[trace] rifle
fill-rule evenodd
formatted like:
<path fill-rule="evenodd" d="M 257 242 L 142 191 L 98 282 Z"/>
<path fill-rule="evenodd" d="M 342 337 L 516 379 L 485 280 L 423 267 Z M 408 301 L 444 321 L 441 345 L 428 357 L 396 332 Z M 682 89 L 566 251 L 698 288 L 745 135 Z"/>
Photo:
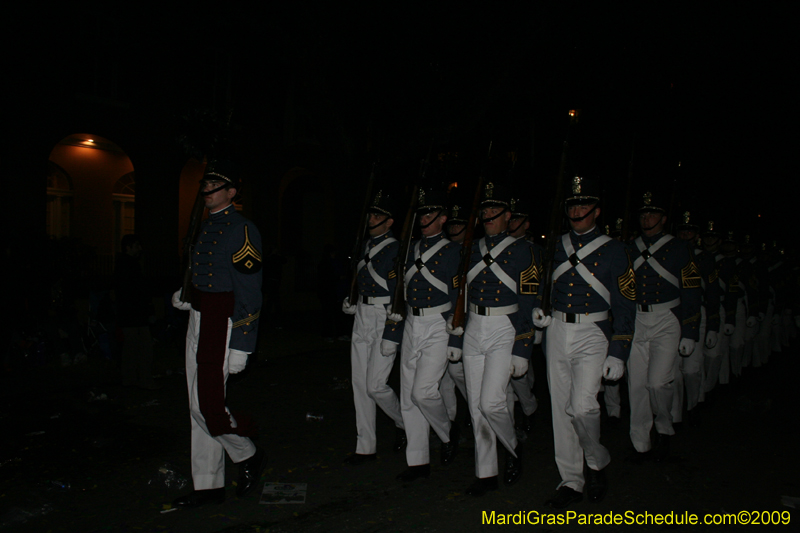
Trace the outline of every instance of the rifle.
<path fill-rule="evenodd" d="M 373 163 L 366 190 L 366 193 L 357 232 L 355 246 L 351 258 L 352 275 L 348 300 L 349 305 L 353 306 L 357 304 L 358 296 L 358 287 L 357 283 L 358 267 L 361 257 L 364 251 L 364 242 L 366 235 L 366 229 L 368 225 L 369 216 L 368 211 L 371 199 L 372 192 L 376 169 L 378 162 L 376 159 Z"/>
<path fill-rule="evenodd" d="M 630 208 L 632 189 L 634 163 L 635 143 L 635 139 L 634 141 L 631 153 L 631 157 L 629 163 L 628 172 L 626 182 L 626 190 L 625 205 L 623 215 L 622 238 L 623 243 L 627 244 L 630 234 Z"/>
<path fill-rule="evenodd" d="M 184 273 L 180 299 L 182 302 L 191 303 L 192 275 L 191 269 L 192 255 L 199 230 L 202 216 L 205 209 L 204 197 L 203 192 L 204 185 L 202 182 L 199 187 L 191 213 L 189 228 L 183 242 L 182 257 L 182 268 Z"/>
<path fill-rule="evenodd" d="M 404 222 L 400 240 L 400 246 L 395 261 L 396 282 L 392 300 L 390 313 L 400 315 L 405 319 L 407 315 L 405 293 L 405 283 L 404 276 L 406 264 L 416 218 L 419 199 L 419 186 L 415 185 L 412 189 L 412 196 Z M 427 168 L 430 157 L 431 149 L 429 149 L 428 157 L 421 162 L 420 175 L 419 183 L 424 183 Z"/>
<path fill-rule="evenodd" d="M 557 241 L 561 234 L 561 225 L 563 217 L 564 191 L 564 179 L 569 143 L 569 134 L 571 127 L 578 121 L 579 110 L 570 110 L 570 121 L 566 137 L 563 144 L 560 166 L 556 184 L 556 192 L 552 209 L 547 242 L 544 257 L 544 263 L 543 267 L 545 272 L 544 287 L 542 295 L 542 309 L 545 315 L 550 315 L 553 265 Z"/>
<path fill-rule="evenodd" d="M 452 321 L 452 328 L 463 327 L 465 321 L 466 311 L 466 300 L 467 278 L 470 266 L 472 251 L 472 246 L 477 219 L 477 215 L 484 178 L 483 173 L 479 176 L 470 213 L 465 230 L 465 237 L 462 244 L 461 257 L 459 268 L 458 286 L 459 290 Z M 490 140 L 487 158 L 488 163 L 491 153 L 492 143 Z"/>

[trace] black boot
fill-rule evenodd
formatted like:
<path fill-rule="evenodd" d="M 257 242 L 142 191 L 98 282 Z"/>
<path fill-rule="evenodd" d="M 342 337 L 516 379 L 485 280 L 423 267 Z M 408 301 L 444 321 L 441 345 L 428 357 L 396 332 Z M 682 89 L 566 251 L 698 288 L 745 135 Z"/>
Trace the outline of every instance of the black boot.
<path fill-rule="evenodd" d="M 506 464 L 503 481 L 507 485 L 511 485 L 517 482 L 521 476 L 523 471 L 523 445 L 520 441 L 514 450 L 516 457 L 508 451 L 507 453 Z"/>
<path fill-rule="evenodd" d="M 667 460 L 670 450 L 670 436 L 668 435 L 657 433 L 656 436 L 655 444 L 652 451 L 652 459 L 656 462 L 663 462 Z"/>
<path fill-rule="evenodd" d="M 477 478 L 475 482 L 471 486 L 467 488 L 466 493 L 468 495 L 479 497 L 484 495 L 487 491 L 494 491 L 498 490 L 498 485 L 497 476 L 494 476 L 486 478 Z"/>
<path fill-rule="evenodd" d="M 396 428 L 396 436 L 394 444 L 394 449 L 393 447 L 395 453 L 400 453 L 406 448 L 407 444 L 407 438 L 405 430 L 400 428 Z"/>
<path fill-rule="evenodd" d="M 236 491 L 237 497 L 244 497 L 252 492 L 256 487 L 266 462 L 266 455 L 263 450 L 257 449 L 255 454 L 250 458 L 238 464 L 240 472 Z"/>
<path fill-rule="evenodd" d="M 196 490 L 189 494 L 178 498 L 172 502 L 172 506 L 178 508 L 196 508 L 213 504 L 222 504 L 225 499 L 225 488 L 216 488 L 218 489 L 200 490 Z"/>
<path fill-rule="evenodd" d="M 608 485 L 604 469 L 598 470 L 594 470 L 589 467 L 587 463 L 584 466 L 584 473 L 585 479 L 584 492 L 590 502 L 597 503 L 601 502 L 604 498 L 607 492 Z"/>
<path fill-rule="evenodd" d="M 423 478 L 427 479 L 430 474 L 430 464 L 426 464 L 420 465 L 411 466 L 406 470 L 397 476 L 396 477 L 397 480 L 403 482 L 411 482 L 417 479 Z"/>
<path fill-rule="evenodd" d="M 441 445 L 441 461 L 442 465 L 446 466 L 452 463 L 456 454 L 459 442 L 460 432 L 459 426 L 456 422 L 452 422 L 449 434 L 450 437 L 450 441 Z"/>

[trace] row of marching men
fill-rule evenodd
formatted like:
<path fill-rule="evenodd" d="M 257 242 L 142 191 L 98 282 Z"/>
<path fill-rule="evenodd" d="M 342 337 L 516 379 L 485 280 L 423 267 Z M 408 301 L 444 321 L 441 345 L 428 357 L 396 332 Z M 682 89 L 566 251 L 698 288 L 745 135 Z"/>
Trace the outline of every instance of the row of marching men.
<path fill-rule="evenodd" d="M 584 499 L 599 503 L 609 490 L 605 470 L 612 458 L 600 441 L 600 408 L 598 396 L 602 381 L 615 382 L 627 374 L 631 411 L 631 441 L 642 458 L 663 459 L 668 453 L 677 396 L 676 375 L 685 376 L 686 387 L 702 395 L 714 378 L 715 358 L 706 352 L 733 339 L 737 313 L 726 292 L 734 280 L 681 240 L 665 233 L 666 209 L 647 192 L 639 212 L 640 236 L 626 245 L 599 228 L 601 192 L 596 181 L 575 177 L 563 206 L 570 230 L 555 243 L 548 305 L 542 305 L 544 249 L 524 238 L 528 227 L 527 214 L 501 184 L 486 183 L 477 214 L 484 235 L 472 243 L 465 289 L 466 316 L 463 324 L 452 324 L 459 290 L 459 266 L 466 223 L 463 206 L 447 206 L 443 191 L 421 190 L 417 215 L 421 237 L 411 245 L 402 272 L 394 267 L 399 245 L 391 231 L 396 211 L 390 196 L 381 190 L 371 201 L 368 225 L 369 238 L 357 268 L 358 302 L 343 301 L 343 312 L 354 315 L 351 356 L 357 435 L 356 450 L 344 462 L 357 466 L 377 458 L 376 415 L 378 406 L 396 423 L 395 452 L 405 451 L 408 467 L 396 477 L 404 483 L 431 476 L 430 430 L 435 432 L 441 443 L 440 464 L 451 465 L 459 445 L 460 429 L 455 420 L 456 388 L 466 397 L 475 445 L 475 479 L 465 492 L 476 497 L 518 481 L 523 473 L 523 447 L 515 432 L 513 398 L 519 398 L 526 418 L 536 409 L 529 364 L 534 344 L 543 343 L 551 399 L 556 462 L 561 480 L 546 505 L 560 510 Z M 395 285 L 401 275 L 405 286 L 406 318 L 389 310 Z M 396 356 L 400 356 L 401 389 L 399 397 L 387 383 Z M 692 370 L 699 363 L 699 383 Z M 721 337 L 718 323 L 726 325 Z M 500 455 L 506 456 L 501 472 Z"/>

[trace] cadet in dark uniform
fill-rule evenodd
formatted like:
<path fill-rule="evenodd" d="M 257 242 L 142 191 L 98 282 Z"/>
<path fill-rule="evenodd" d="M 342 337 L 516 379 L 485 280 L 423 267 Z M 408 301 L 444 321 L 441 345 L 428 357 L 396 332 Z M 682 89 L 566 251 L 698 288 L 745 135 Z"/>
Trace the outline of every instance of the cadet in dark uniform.
<path fill-rule="evenodd" d="M 247 415 L 229 412 L 224 401 L 228 374 L 240 372 L 245 368 L 249 354 L 255 350 L 262 301 L 261 284 L 261 236 L 255 225 L 237 212 L 232 202 L 241 187 L 231 164 L 226 161 L 212 161 L 207 165 L 202 182 L 208 217 L 202 224 L 193 254 L 191 304 L 180 302 L 180 291 L 174 293 L 172 303 L 176 308 L 191 311 L 186 342 L 186 370 L 191 417 L 193 492 L 174 501 L 177 507 L 195 507 L 210 503 L 221 503 L 225 497 L 225 453 L 241 467 L 236 496 L 242 497 L 255 490 L 266 455 L 250 440 L 255 434 L 255 426 Z"/>
<path fill-rule="evenodd" d="M 396 281 L 393 267 L 400 243 L 389 232 L 393 222 L 393 206 L 388 194 L 378 191 L 368 211 L 369 217 L 368 231 L 370 237 L 365 246 L 363 258 L 357 266 L 357 278 L 359 297 L 357 305 L 351 307 L 347 298 L 343 303 L 343 312 L 355 315 L 352 337 L 351 352 L 352 382 L 356 415 L 357 443 L 355 454 L 348 456 L 344 461 L 354 466 L 376 458 L 376 406 L 380 407 L 395 423 L 397 428 L 394 448 L 397 453 L 405 447 L 406 439 L 398 397 L 387 383 L 402 334 L 402 328 L 393 325 L 386 336 L 384 330 L 387 319 L 387 308 L 390 303 Z"/>
<path fill-rule="evenodd" d="M 712 349 L 717 345 L 720 326 L 720 292 L 715 273 L 715 263 L 714 254 L 699 248 L 700 226 L 691 220 L 691 215 L 688 211 L 684 213 L 682 223 L 677 226 L 678 238 L 686 243 L 699 270 L 702 294 L 700 311 L 699 338 L 704 341 L 704 346 L 697 346 L 690 356 L 676 358 L 675 379 L 674 383 L 675 391 L 672 411 L 673 423 L 682 421 L 683 393 L 685 389 L 687 415 L 695 418 L 697 405 L 704 397 L 703 389 L 704 377 L 704 360 L 707 349 Z"/>
<path fill-rule="evenodd" d="M 523 198 L 512 198 L 510 206 L 511 216 L 508 228 L 508 234 L 515 238 L 525 240 L 532 249 L 536 266 L 536 272 L 534 286 L 536 297 L 535 307 L 540 307 L 541 295 L 539 288 L 539 279 L 542 267 L 543 247 L 526 239 L 530 225 L 529 218 L 530 214 L 529 203 Z M 509 402 L 509 407 L 512 417 L 514 417 L 514 395 L 518 399 L 523 415 L 522 420 L 517 420 L 517 426 L 527 432 L 532 431 L 533 416 L 538 406 L 537 400 L 533 392 L 534 381 L 535 377 L 532 366 L 530 366 L 524 377 L 510 379 Z M 541 344 L 542 338 L 542 331 L 537 329 L 534 333 L 534 341 L 528 345 L 532 351 L 534 344 Z M 526 357 L 530 360 L 531 354 Z"/>
<path fill-rule="evenodd" d="M 457 408 L 456 387 L 466 401 L 467 395 L 464 374 L 463 363 L 459 358 L 447 364 L 447 370 L 440 383 L 440 391 L 452 424 L 456 423 Z M 469 207 L 465 197 L 456 191 L 450 201 L 448 220 L 445 226 L 445 232 L 452 243 L 459 245 L 459 249 L 465 238 L 469 214 Z M 465 417 L 465 427 L 472 428 L 468 411 Z M 457 344 L 459 350 L 461 345 Z"/>
<path fill-rule="evenodd" d="M 653 202 L 652 194 L 648 192 L 644 195 L 644 203 L 639 212 L 639 222 L 642 233 L 629 248 L 636 277 L 637 296 L 635 334 L 628 364 L 631 413 L 631 439 L 638 454 L 651 451 L 650 433 L 655 419 L 657 437 L 653 458 L 658 461 L 665 460 L 669 450 L 669 437 L 674 434 L 671 411 L 675 392 L 673 385 L 676 356 L 688 357 L 694 352 L 699 336 L 701 285 L 699 271 L 686 244 L 663 231 L 667 219 L 665 210 Z"/>
<path fill-rule="evenodd" d="M 582 500 L 584 491 L 591 502 L 600 502 L 608 491 L 604 468 L 610 463 L 610 453 L 600 442 L 600 409 L 597 397 L 602 378 L 614 381 L 622 377 L 630 349 L 634 322 L 635 281 L 630 262 L 623 244 L 602 233 L 596 225 L 601 210 L 596 206 L 600 200 L 598 183 L 575 176 L 565 203 L 571 231 L 563 235 L 557 244 L 553 263 L 552 316 L 544 316 L 542 309 L 534 309 L 534 325 L 545 328 L 545 348 L 551 397 L 556 461 L 562 480 L 554 497 L 544 503 L 559 510 Z"/>
<path fill-rule="evenodd" d="M 439 384 L 448 367 L 447 351 L 449 336 L 446 331 L 446 319 L 451 315 L 458 295 L 457 280 L 461 246 L 450 241 L 444 236 L 443 227 L 447 220 L 444 195 L 441 191 L 420 189 L 417 216 L 422 237 L 411 245 L 404 271 L 405 293 L 407 316 L 404 322 L 401 315 L 389 314 L 389 320 L 403 326 L 403 339 L 401 345 L 401 386 L 400 405 L 408 442 L 406 456 L 409 468 L 396 477 L 399 481 L 408 482 L 430 475 L 430 428 L 434 430 L 442 443 L 441 461 L 444 466 L 453 462 L 458 442 L 458 427 L 451 424 L 445 404 L 439 390 Z"/>
<path fill-rule="evenodd" d="M 534 331 L 531 322 L 531 314 L 535 297 L 534 283 L 536 270 L 532 249 L 525 241 L 509 236 L 506 231 L 511 215 L 509 209 L 510 193 L 501 186 L 490 182 L 485 185 L 481 205 L 481 216 L 486 236 L 473 243 L 467 290 L 469 304 L 465 330 L 448 326 L 448 332 L 457 335 L 463 334 L 463 361 L 475 443 L 476 482 L 466 490 L 468 494 L 478 496 L 497 488 L 498 463 L 497 444 L 498 439 L 507 451 L 504 481 L 507 485 L 515 483 L 522 474 L 522 446 L 517 440 L 507 401 L 507 391 L 510 377 L 522 377 L 528 369 L 528 359 Z"/>

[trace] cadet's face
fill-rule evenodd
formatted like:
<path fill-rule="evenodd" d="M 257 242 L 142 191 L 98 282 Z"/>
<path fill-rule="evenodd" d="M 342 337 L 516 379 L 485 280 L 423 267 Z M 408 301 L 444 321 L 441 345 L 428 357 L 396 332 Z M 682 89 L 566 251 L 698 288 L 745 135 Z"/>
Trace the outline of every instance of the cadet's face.
<path fill-rule="evenodd" d="M 710 251 L 715 251 L 719 247 L 720 241 L 720 237 L 713 235 L 707 235 L 703 239 L 703 245 L 705 250 Z"/>
<path fill-rule="evenodd" d="M 374 213 L 370 213 L 369 218 L 369 233 L 371 237 L 379 236 L 387 232 L 393 223 L 393 219 L 387 215 Z"/>
<path fill-rule="evenodd" d="M 649 237 L 657 234 L 662 231 L 667 218 L 663 213 L 657 212 L 642 212 L 639 217 L 640 226 L 644 235 Z"/>
<path fill-rule="evenodd" d="M 518 238 L 524 237 L 530 225 L 529 221 L 527 219 L 520 218 L 516 219 L 512 219 L 509 223 L 508 227 L 508 231 L 509 235 L 513 237 Z M 520 220 L 524 220 L 524 222 L 520 223 Z"/>
<path fill-rule="evenodd" d="M 679 239 L 692 242 L 696 241 L 698 235 L 696 231 L 690 230 L 684 230 L 679 230 L 678 235 Z"/>
<path fill-rule="evenodd" d="M 465 230 L 465 224 L 452 224 L 447 226 L 448 236 L 452 242 L 460 243 L 464 241 L 465 235 L 464 228 Z"/>
<path fill-rule="evenodd" d="M 576 221 L 570 220 L 571 229 L 577 233 L 582 234 L 592 229 L 596 224 L 596 220 L 600 213 L 600 209 L 592 205 L 572 205 L 567 208 L 567 215 L 569 219 L 572 219 L 587 216 L 581 220 Z"/>
<path fill-rule="evenodd" d="M 204 197 L 205 207 L 211 212 L 215 212 L 229 205 L 236 194 L 236 189 L 232 188 L 226 189 L 223 188 L 215 192 Z M 227 183 L 223 181 L 204 181 L 203 192 L 212 191 Z"/>
<path fill-rule="evenodd" d="M 484 227 L 485 233 L 490 236 L 496 235 L 507 229 L 508 223 L 512 214 L 507 210 L 504 214 L 487 222 L 484 222 Z M 494 206 L 483 208 L 480 212 L 481 218 L 485 220 L 494 217 L 503 211 L 504 208 Z"/>
<path fill-rule="evenodd" d="M 444 215 L 437 216 L 441 211 L 433 211 L 435 212 L 423 214 L 419 219 L 419 223 L 421 228 L 421 232 L 423 236 L 434 236 L 441 232 L 443 225 L 447 222 L 447 217 Z"/>

